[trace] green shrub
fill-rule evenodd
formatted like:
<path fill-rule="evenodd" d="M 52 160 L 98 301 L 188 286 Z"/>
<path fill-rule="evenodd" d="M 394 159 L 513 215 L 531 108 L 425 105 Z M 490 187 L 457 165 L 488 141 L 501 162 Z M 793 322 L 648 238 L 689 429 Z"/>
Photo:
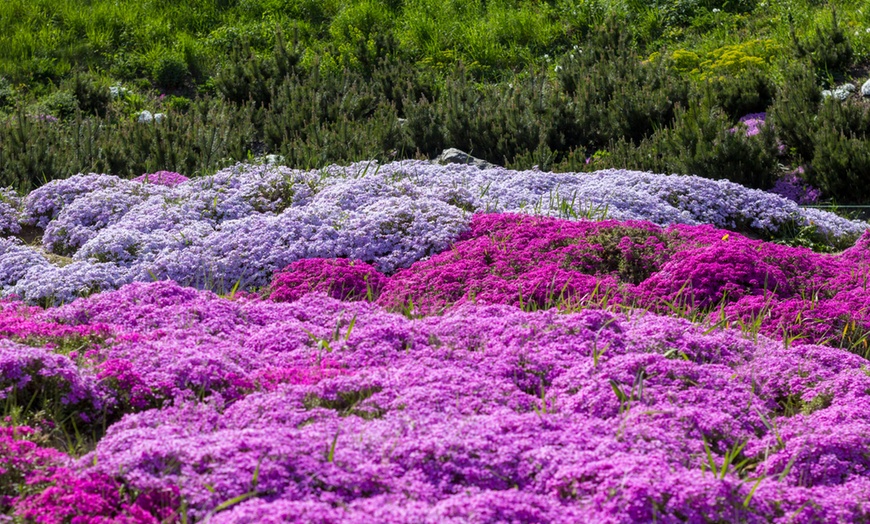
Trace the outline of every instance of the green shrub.
<path fill-rule="evenodd" d="M 79 107 L 83 112 L 100 116 L 105 116 L 108 110 L 111 100 L 111 94 L 108 85 L 90 75 L 80 73 L 73 76 L 68 83 L 68 87 L 77 101 Z"/>
<path fill-rule="evenodd" d="M 14 105 L 15 101 L 15 92 L 12 86 L 8 80 L 0 75 L 0 109 L 8 108 Z"/>
<path fill-rule="evenodd" d="M 300 73 L 298 66 L 301 55 L 298 49 L 298 42 L 294 41 L 292 47 L 287 47 L 283 34 L 279 26 L 275 34 L 275 47 L 272 57 L 259 57 L 251 48 L 245 40 L 233 48 L 231 60 L 223 65 L 212 79 L 217 92 L 226 100 L 238 106 L 250 102 L 266 107 L 271 104 L 272 92 L 276 86 L 291 75 Z"/>
<path fill-rule="evenodd" d="M 808 181 L 820 188 L 825 195 L 841 203 L 861 203 L 870 201 L 870 109 L 857 103 L 842 103 L 829 99 L 823 104 L 818 117 L 819 125 L 814 139 L 815 147 Z"/>
<path fill-rule="evenodd" d="M 809 58 L 817 71 L 825 73 L 844 71 L 851 65 L 854 54 L 851 44 L 844 31 L 839 25 L 836 10 L 832 9 L 831 14 L 831 26 L 816 27 L 814 32 L 810 38 L 804 41 L 799 41 L 795 35 L 792 22 L 791 34 L 795 49 L 798 58 Z"/>
<path fill-rule="evenodd" d="M 686 110 L 678 106 L 672 126 L 657 132 L 636 147 L 623 139 L 613 144 L 610 155 L 605 159 L 607 165 L 699 176 L 712 179 L 723 179 L 754 188 L 767 189 L 772 186 L 778 170 L 776 137 L 769 126 L 762 127 L 759 134 L 749 137 L 739 128 L 733 130 L 731 120 L 718 109 L 713 109 L 703 104 L 693 103 Z"/>
<path fill-rule="evenodd" d="M 43 99 L 40 105 L 45 111 L 63 120 L 69 119 L 77 113 L 80 109 L 78 100 L 74 94 L 68 91 L 56 91 Z"/>
<path fill-rule="evenodd" d="M 798 164 L 812 161 L 815 149 L 815 133 L 817 126 L 816 118 L 821 101 L 821 90 L 811 69 L 805 62 L 786 67 L 784 80 L 777 91 L 774 102 L 769 111 L 768 120 L 774 127 L 778 136 L 789 150 L 793 150 Z"/>
<path fill-rule="evenodd" d="M 187 80 L 190 75 L 188 69 L 187 64 L 182 56 L 168 53 L 160 56 L 150 65 L 150 70 L 151 78 L 157 86 L 169 89 L 173 89 L 181 87 Z"/>
<path fill-rule="evenodd" d="M 703 81 L 702 88 L 708 98 L 708 102 L 722 109 L 731 119 L 736 120 L 746 114 L 764 112 L 773 103 L 774 84 L 764 70 L 753 68 L 741 74 L 710 77 Z"/>
<path fill-rule="evenodd" d="M 190 108 L 192 103 L 190 99 L 182 96 L 170 95 L 165 102 L 167 108 L 172 111 L 176 112 L 183 113 L 187 112 Z"/>

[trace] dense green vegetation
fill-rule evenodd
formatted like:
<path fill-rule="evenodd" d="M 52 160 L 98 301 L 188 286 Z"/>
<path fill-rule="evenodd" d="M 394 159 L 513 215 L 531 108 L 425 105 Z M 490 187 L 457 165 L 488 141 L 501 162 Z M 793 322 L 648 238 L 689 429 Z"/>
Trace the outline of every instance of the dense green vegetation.
<path fill-rule="evenodd" d="M 167 168 L 190 175 L 206 173 L 233 162 L 269 153 L 280 154 L 288 164 L 304 167 L 369 158 L 431 157 L 449 146 L 509 167 L 580 171 L 615 166 L 725 178 L 754 187 L 769 188 L 782 174 L 804 165 L 806 180 L 822 189 L 824 196 L 841 203 L 870 202 L 870 183 L 870 100 L 855 92 L 846 100 L 822 99 L 821 91 L 851 80 L 860 88 L 870 69 L 870 10 L 859 1 L 792 0 L 787 2 L 705 0 L 653 1 L 626 0 L 478 1 L 428 0 L 147 0 L 8 0 L 0 4 L 0 183 L 23 190 L 85 170 L 129 176 Z M 729 131 L 743 114 L 768 111 L 768 124 L 755 136 Z M 141 111 L 167 114 L 161 123 L 137 123 Z"/>

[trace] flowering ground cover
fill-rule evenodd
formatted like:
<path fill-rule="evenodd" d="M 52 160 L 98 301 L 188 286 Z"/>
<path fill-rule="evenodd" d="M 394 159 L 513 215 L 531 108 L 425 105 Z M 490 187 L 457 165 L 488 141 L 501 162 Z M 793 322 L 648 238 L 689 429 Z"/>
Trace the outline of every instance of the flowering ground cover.
<path fill-rule="evenodd" d="M 575 219 L 583 217 L 649 221 L 658 224 L 709 224 L 768 238 L 791 229 L 806 229 L 810 241 L 837 248 L 849 247 L 867 226 L 817 210 L 800 208 L 791 200 L 724 181 L 619 170 L 607 170 L 584 175 L 486 169 L 460 165 L 436 166 L 416 160 L 384 164 L 364 163 L 309 172 L 267 165 L 239 165 L 210 176 L 186 181 L 173 174 L 157 173 L 133 182 L 107 175 L 81 175 L 50 183 L 30 193 L 17 207 L 6 205 L 20 223 L 42 233 L 41 252 L 7 239 L 0 247 L 0 284 L 4 295 L 14 294 L 32 303 L 54 306 L 97 291 L 117 288 L 129 282 L 170 279 L 182 284 L 219 291 L 257 288 L 268 284 L 274 272 L 297 260 L 309 258 L 359 258 L 387 274 L 448 248 L 468 228 L 473 212 L 515 212 Z"/>
<path fill-rule="evenodd" d="M 67 327 L 108 326 L 112 334 L 80 355 L 54 354 L 57 362 L 36 368 L 23 356 L 35 350 L 18 342 L 6 342 L 4 365 L 19 366 L 16 374 L 3 373 L 5 386 L 27 391 L 29 377 L 52 383 L 57 394 L 75 392 L 81 427 L 115 409 L 129 413 L 109 428 L 93 451 L 74 461 L 33 447 L 34 460 L 15 466 L 19 479 L 6 503 L 13 513 L 52 523 L 72 514 L 147 522 L 146 511 L 184 511 L 191 520 L 212 517 L 219 522 L 297 521 L 312 522 L 547 522 L 571 520 L 610 522 L 684 521 L 779 522 L 859 521 L 869 517 L 860 500 L 869 495 L 866 397 L 870 382 L 865 359 L 838 349 L 807 344 L 789 347 L 762 337 L 753 341 L 732 330 L 710 332 L 688 321 L 649 313 L 524 311 L 512 306 L 464 305 L 443 316 L 410 319 L 365 302 L 343 302 L 315 293 L 289 304 L 246 298 L 230 300 L 168 282 L 134 284 L 35 315 L 40 322 L 56 321 Z M 94 493 L 97 503 L 72 497 L 76 489 Z M 54 490 L 27 489 L 40 481 Z M 155 497 L 164 502 L 150 509 L 145 503 Z"/>
<path fill-rule="evenodd" d="M 199 180 L 161 172 L 132 182 L 104 175 L 84 175 L 50 183 L 8 206 L 20 230 L 43 231 L 40 246 L 14 236 L 0 239 L 0 415 L 0 522 L 76 523 L 243 522 L 499 523 L 504 522 L 870 522 L 870 367 L 867 363 L 869 236 L 867 224 L 805 209 L 779 196 L 716 181 L 617 170 L 580 176 L 405 162 L 307 171 L 242 165 Z M 822 253 L 763 240 L 798 226 L 838 253 Z"/>

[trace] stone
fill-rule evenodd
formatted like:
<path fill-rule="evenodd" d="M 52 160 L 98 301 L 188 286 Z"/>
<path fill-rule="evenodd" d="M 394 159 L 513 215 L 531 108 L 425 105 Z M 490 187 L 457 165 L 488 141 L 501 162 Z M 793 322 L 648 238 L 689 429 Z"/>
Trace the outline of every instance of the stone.
<path fill-rule="evenodd" d="M 120 86 L 110 86 L 110 92 L 111 98 L 114 99 L 124 98 L 128 92 L 127 89 Z"/>
<path fill-rule="evenodd" d="M 481 159 L 476 158 L 456 148 L 449 148 L 442 151 L 442 153 L 431 162 L 433 163 L 442 165 L 451 163 L 473 165 L 481 169 L 485 169 L 492 168 L 497 166 Z"/>
<path fill-rule="evenodd" d="M 862 85 L 861 90 L 861 92 L 862 96 L 866 97 L 870 97 L 870 79 L 869 79 Z"/>
<path fill-rule="evenodd" d="M 137 119 L 138 123 L 149 123 L 154 122 L 159 123 L 164 120 L 166 115 L 163 113 L 159 113 L 153 114 L 147 110 L 143 110 L 139 115 Z"/>
<path fill-rule="evenodd" d="M 855 85 L 850 83 L 848 83 L 835 88 L 836 89 L 831 90 L 826 90 L 822 91 L 823 98 L 833 97 L 838 100 L 842 101 L 847 99 L 849 95 L 857 89 Z"/>

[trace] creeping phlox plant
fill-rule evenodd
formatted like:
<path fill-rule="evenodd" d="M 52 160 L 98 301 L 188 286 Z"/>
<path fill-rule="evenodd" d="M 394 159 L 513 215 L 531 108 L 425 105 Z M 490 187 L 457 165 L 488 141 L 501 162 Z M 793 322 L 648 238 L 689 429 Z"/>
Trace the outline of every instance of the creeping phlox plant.
<path fill-rule="evenodd" d="M 575 221 L 510 214 L 483 214 L 474 216 L 469 229 L 450 249 L 386 277 L 364 262 L 339 259 L 307 259 L 292 264 L 274 276 L 269 296 L 274 301 L 291 301 L 310 291 L 322 291 L 338 299 L 374 300 L 391 310 L 430 315 L 467 303 L 508 304 L 528 309 L 622 306 L 680 315 L 714 325 L 727 325 L 795 343 L 820 343 L 848 348 L 865 356 L 870 355 L 870 295 L 866 289 L 870 280 L 870 233 L 865 233 L 856 245 L 838 255 L 815 253 L 808 249 L 765 242 L 709 226 L 674 225 L 666 227 L 639 221 Z"/>
<path fill-rule="evenodd" d="M 92 451 L 73 461 L 6 430 L 0 445 L 6 514 L 37 522 L 202 522 L 542 522 L 856 522 L 870 518 L 864 501 L 870 496 L 869 377 L 865 359 L 836 348 L 808 344 L 788 347 L 763 336 L 754 341 L 733 330 L 710 330 L 686 320 L 637 311 L 620 313 L 589 309 L 567 314 L 552 310 L 528 312 L 509 305 L 464 304 L 439 317 L 409 318 L 364 301 L 341 301 L 316 292 L 287 303 L 242 296 L 231 299 L 166 282 L 138 283 L 31 315 L 39 322 L 80 329 L 95 325 L 112 332 L 80 361 L 79 376 L 99 381 L 94 391 L 109 401 L 135 386 L 152 407 L 125 406 L 125 416 L 110 426 Z"/>
<path fill-rule="evenodd" d="M 42 230 L 42 251 L 4 239 L 0 245 L 0 284 L 4 295 L 14 294 L 34 304 L 53 305 L 136 281 L 172 280 L 185 285 L 222 292 L 255 289 L 269 284 L 272 274 L 295 261 L 310 258 L 344 258 L 361 260 L 389 274 L 448 248 L 467 229 L 473 212 L 512 212 L 574 219 L 608 217 L 621 220 L 647 220 L 659 225 L 703 223 L 771 238 L 786 229 L 805 228 L 810 241 L 838 248 L 850 246 L 866 227 L 866 223 L 844 219 L 826 212 L 798 208 L 797 203 L 773 194 L 744 188 L 731 182 L 610 169 L 587 174 L 558 174 L 535 171 L 517 172 L 501 168 L 481 169 L 466 165 L 437 166 L 421 161 L 401 161 L 380 166 L 371 162 L 307 172 L 271 165 L 236 165 L 212 176 L 186 180 L 176 173 L 158 172 L 130 181 L 107 175 L 80 175 L 49 183 L 27 195 L 20 207 L 20 223 Z"/>
<path fill-rule="evenodd" d="M 271 166 L 240 166 L 189 181 L 164 172 L 131 182 L 104 175 L 84 175 L 48 184 L 16 203 L 16 224 L 43 231 L 41 247 L 11 235 L 0 240 L 0 464 L 0 522 L 74 523 L 257 522 L 365 523 L 640 522 L 870 522 L 870 369 L 868 365 L 870 236 L 864 223 L 804 209 L 779 196 L 708 180 L 624 171 L 571 175 L 405 162 L 301 171 Z M 825 254 L 757 239 L 797 226 L 841 253 Z"/>

